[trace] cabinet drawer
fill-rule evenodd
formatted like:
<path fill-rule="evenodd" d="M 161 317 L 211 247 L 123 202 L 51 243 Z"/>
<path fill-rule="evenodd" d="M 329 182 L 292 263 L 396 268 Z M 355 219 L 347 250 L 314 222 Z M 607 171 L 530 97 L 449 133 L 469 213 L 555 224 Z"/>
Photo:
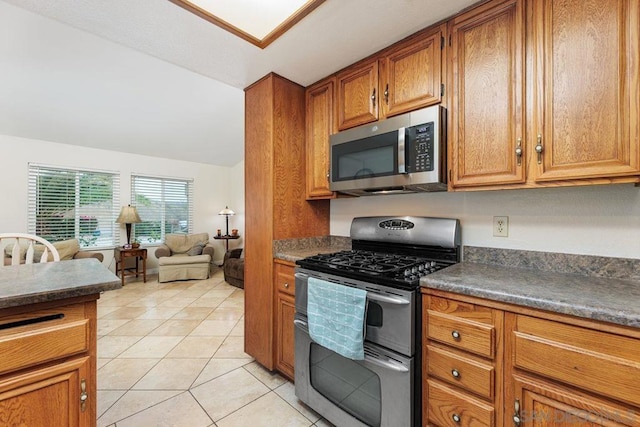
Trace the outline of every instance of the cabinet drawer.
<path fill-rule="evenodd" d="M 287 265 L 276 263 L 276 281 L 275 286 L 277 291 L 283 292 L 295 297 L 295 268 Z"/>
<path fill-rule="evenodd" d="M 437 341 L 489 358 L 493 358 L 495 353 L 495 328 L 491 325 L 484 324 L 445 314 L 429 310 L 427 314 L 427 338 Z"/>
<path fill-rule="evenodd" d="M 54 360 L 71 355 L 89 351 L 89 327 L 90 320 L 85 317 L 85 304 L 75 304 L 58 308 L 39 310 L 34 312 L 15 315 L 0 318 L 0 370 L 0 374 Z"/>
<path fill-rule="evenodd" d="M 449 383 L 488 399 L 493 400 L 494 394 L 494 368 L 490 364 L 484 363 L 432 346 L 427 346 L 427 352 L 428 374 Z"/>
<path fill-rule="evenodd" d="M 590 391 L 636 405 L 640 398 L 638 383 L 640 376 L 640 340 L 600 331 L 519 315 L 517 321 L 513 339 L 514 347 L 514 363 L 516 367 Z"/>
<path fill-rule="evenodd" d="M 449 426 L 456 427 L 479 427 L 483 426 L 490 427 L 494 425 L 495 412 L 492 406 L 486 404 L 463 393 L 458 392 L 448 387 L 429 380 L 428 383 L 428 409 L 429 425 L 435 424 L 441 427 L 445 427 Z"/>

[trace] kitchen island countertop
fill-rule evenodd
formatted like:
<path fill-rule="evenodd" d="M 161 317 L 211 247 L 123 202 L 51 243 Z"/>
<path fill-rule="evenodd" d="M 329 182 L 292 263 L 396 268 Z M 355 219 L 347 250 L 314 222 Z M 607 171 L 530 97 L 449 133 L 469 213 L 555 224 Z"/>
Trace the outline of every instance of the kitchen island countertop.
<path fill-rule="evenodd" d="M 0 267 L 0 309 L 81 296 L 95 294 L 105 291 L 121 288 L 120 280 L 95 258 L 54 262 Z"/>
<path fill-rule="evenodd" d="M 422 287 L 439 290 L 501 302 L 618 324 L 623 326 L 640 327 L 640 281 L 587 276 L 538 270 L 468 262 L 462 262 L 423 277 L 420 282 Z"/>

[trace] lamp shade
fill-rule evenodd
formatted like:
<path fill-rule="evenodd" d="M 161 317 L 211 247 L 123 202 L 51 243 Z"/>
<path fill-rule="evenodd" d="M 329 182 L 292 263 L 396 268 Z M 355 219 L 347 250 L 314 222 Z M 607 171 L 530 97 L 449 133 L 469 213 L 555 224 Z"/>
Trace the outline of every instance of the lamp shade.
<path fill-rule="evenodd" d="M 235 215 L 235 212 L 232 210 L 227 207 L 229 206 L 226 206 L 225 209 L 221 210 L 218 215 L 222 215 L 231 216 Z"/>
<path fill-rule="evenodd" d="M 135 207 L 129 205 L 122 207 L 119 215 L 115 222 L 117 223 L 126 224 L 138 223 L 143 222 L 139 216 Z"/>

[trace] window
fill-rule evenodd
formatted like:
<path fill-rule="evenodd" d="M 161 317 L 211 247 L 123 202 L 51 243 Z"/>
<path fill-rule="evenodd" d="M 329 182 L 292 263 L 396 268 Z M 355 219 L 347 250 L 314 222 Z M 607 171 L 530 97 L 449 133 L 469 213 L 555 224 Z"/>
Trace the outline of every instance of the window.
<path fill-rule="evenodd" d="M 119 175 L 114 173 L 98 171 L 71 169 L 33 164 L 29 164 L 28 205 L 28 231 L 53 242 L 77 238 L 82 248 L 104 248 L 116 246 L 119 240 L 118 226 L 115 222 L 119 208 Z"/>
<path fill-rule="evenodd" d="M 185 179 L 175 179 L 133 175 L 131 181 L 131 189 L 132 205 L 136 207 L 142 222 L 135 224 L 133 234 L 136 240 L 142 243 L 159 243 L 164 241 L 165 233 L 191 233 L 193 218 L 193 180 Z"/>

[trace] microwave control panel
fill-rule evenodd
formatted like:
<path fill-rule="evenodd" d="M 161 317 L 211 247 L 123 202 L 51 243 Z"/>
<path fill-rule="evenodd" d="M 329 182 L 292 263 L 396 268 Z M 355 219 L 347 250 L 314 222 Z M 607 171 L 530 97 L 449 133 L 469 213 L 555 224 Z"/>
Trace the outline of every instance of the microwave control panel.
<path fill-rule="evenodd" d="M 409 141 L 406 161 L 407 172 L 412 173 L 417 172 L 434 171 L 433 159 L 434 153 L 434 122 L 427 123 L 406 128 L 405 141 Z"/>

